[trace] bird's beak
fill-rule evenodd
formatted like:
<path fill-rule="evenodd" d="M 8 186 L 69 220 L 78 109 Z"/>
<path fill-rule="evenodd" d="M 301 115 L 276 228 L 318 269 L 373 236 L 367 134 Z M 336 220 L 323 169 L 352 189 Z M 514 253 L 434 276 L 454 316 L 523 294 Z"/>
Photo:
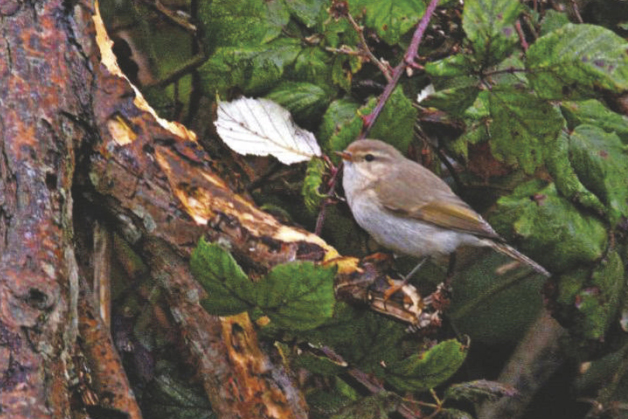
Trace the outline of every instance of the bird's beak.
<path fill-rule="evenodd" d="M 336 151 L 335 153 L 340 156 L 343 160 L 350 161 L 352 161 L 352 153 L 345 151 Z"/>

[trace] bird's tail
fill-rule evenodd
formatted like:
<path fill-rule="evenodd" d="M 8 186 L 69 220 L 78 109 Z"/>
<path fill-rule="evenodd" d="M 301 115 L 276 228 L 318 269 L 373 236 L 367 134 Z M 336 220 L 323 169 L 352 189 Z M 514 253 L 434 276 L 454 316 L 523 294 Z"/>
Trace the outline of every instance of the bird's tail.
<path fill-rule="evenodd" d="M 537 272 L 549 278 L 551 275 L 547 270 L 537 263 L 514 248 L 504 243 L 501 243 L 490 240 L 487 240 L 487 244 L 495 250 L 508 256 L 524 264 L 529 266 Z"/>

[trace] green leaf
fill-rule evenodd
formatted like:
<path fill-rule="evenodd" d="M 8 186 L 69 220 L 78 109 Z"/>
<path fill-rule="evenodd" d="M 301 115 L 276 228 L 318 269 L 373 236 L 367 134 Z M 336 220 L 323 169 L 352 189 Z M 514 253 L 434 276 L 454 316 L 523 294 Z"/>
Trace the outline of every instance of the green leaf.
<path fill-rule="evenodd" d="M 326 164 L 322 159 L 314 158 L 309 161 L 305 178 L 303 182 L 302 193 L 306 207 L 311 214 L 315 214 L 320 210 L 322 201 L 326 198 L 326 195 L 320 192 L 320 188 L 323 183 L 323 177 L 326 172 Z"/>
<path fill-rule="evenodd" d="M 465 54 L 456 54 L 434 62 L 428 62 L 425 66 L 425 70 L 427 74 L 436 79 L 435 82 L 435 86 L 441 87 L 441 83 L 437 82 L 439 78 L 445 78 L 445 79 L 469 77 L 471 81 L 467 81 L 461 85 L 468 86 L 473 82 L 477 82 L 477 77 L 472 76 L 475 69 L 475 63 L 472 58 Z M 452 87 L 454 86 L 447 85 L 447 87 Z"/>
<path fill-rule="evenodd" d="M 298 19 L 308 27 L 313 27 L 316 23 L 323 6 L 327 4 L 327 0 L 284 0 L 292 15 L 296 16 Z"/>
<path fill-rule="evenodd" d="M 540 35 L 543 36 L 560 28 L 565 25 L 570 23 L 569 19 L 566 13 L 550 9 L 546 11 L 544 16 L 541 22 Z"/>
<path fill-rule="evenodd" d="M 307 47 L 300 52 L 295 61 L 294 68 L 290 74 L 291 77 L 299 81 L 314 83 L 320 86 L 328 86 L 330 90 L 333 90 L 331 84 L 331 74 L 333 59 L 331 55 L 322 49 L 317 47 Z"/>
<path fill-rule="evenodd" d="M 377 101 L 375 98 L 370 98 L 367 103 L 367 104 L 355 110 L 352 116 L 337 126 L 333 133 L 329 138 L 327 142 L 326 148 L 331 151 L 340 151 L 345 149 L 351 142 L 355 140 L 362 130 L 364 125 L 364 121 L 363 117 L 371 112 L 375 106 Z M 331 105 L 324 117 L 324 121 L 331 111 L 332 107 Z M 330 116 L 327 120 L 337 120 L 337 117 Z M 339 156 L 331 156 L 335 161 L 339 161 Z M 350 107 L 343 107 L 346 110 Z M 326 126 L 329 123 L 323 122 Z"/>
<path fill-rule="evenodd" d="M 515 242 L 518 237 L 521 241 L 520 250 L 553 272 L 563 272 L 578 266 L 600 260 L 607 246 L 607 233 L 604 223 L 587 212 L 581 212 L 568 200 L 558 195 L 554 184 L 546 184 L 542 181 L 537 180 L 525 183 L 516 188 L 511 195 L 499 198 L 496 212 L 490 218 L 491 225 L 510 242 Z"/>
<path fill-rule="evenodd" d="M 219 245 L 206 242 L 202 237 L 192 254 L 190 262 L 192 274 L 208 293 L 208 297 L 201 301 L 202 306 L 211 314 L 220 315 L 233 315 L 247 310 L 251 308 L 252 297 L 254 293 L 254 285 L 233 258 L 229 252 Z"/>
<path fill-rule="evenodd" d="M 603 339 L 611 323 L 616 320 L 621 296 L 625 287 L 624 270 L 624 264 L 617 252 L 611 252 L 593 272 L 591 283 L 580 291 L 574 302 L 578 310 L 583 316 L 581 333 L 584 337 L 595 340 Z"/>
<path fill-rule="evenodd" d="M 417 391 L 431 389 L 444 382 L 458 370 L 466 358 L 468 346 L 462 344 L 458 341 L 454 339 L 441 342 L 428 350 L 422 353 L 415 354 L 401 361 L 390 364 L 386 370 L 385 377 L 388 383 L 402 391 Z"/>
<path fill-rule="evenodd" d="M 605 338 L 606 333 L 613 322 L 619 322 L 618 316 L 621 300 L 625 296 L 626 286 L 624 277 L 625 269 L 622 261 L 617 252 L 611 252 L 595 269 L 592 276 L 588 270 L 580 270 L 566 274 L 554 279 L 554 288 L 556 293 L 554 297 L 555 315 L 569 330 L 574 339 L 579 340 L 578 344 L 585 347 L 589 344 L 595 345 Z"/>
<path fill-rule="evenodd" d="M 364 25 L 369 28 L 374 29 L 378 36 L 389 45 L 394 45 L 399 43 L 401 37 L 416 25 L 425 12 L 426 7 L 424 0 L 349 0 L 349 10 L 355 17 L 364 10 Z"/>
<path fill-rule="evenodd" d="M 584 24 L 568 24 L 538 39 L 528 50 L 526 65 L 529 71 L 529 81 L 540 97 L 554 100 L 577 99 L 597 96 L 601 90 L 613 92 L 621 92 L 628 89 L 628 44 L 620 37 L 609 30 L 599 26 Z"/>
<path fill-rule="evenodd" d="M 570 130 L 575 129 L 577 125 L 586 124 L 596 126 L 609 133 L 614 132 L 620 137 L 623 143 L 628 144 L 628 117 L 612 111 L 599 101 L 594 99 L 577 102 L 561 102 L 560 107 L 567 121 Z"/>
<path fill-rule="evenodd" d="M 527 173 L 532 174 L 543 162 L 548 149 L 558 136 L 564 124 L 564 120 L 559 112 L 555 107 L 531 94 L 523 91 L 507 90 L 502 91 L 494 89 L 489 96 L 489 107 L 493 120 L 489 128 L 491 137 L 491 149 L 495 157 L 511 165 L 518 165 Z"/>
<path fill-rule="evenodd" d="M 259 46 L 276 38 L 280 35 L 284 25 L 289 22 L 289 11 L 284 0 L 270 0 L 261 2 L 253 0 L 234 1 L 230 0 L 214 0 L 199 3 L 199 16 L 204 34 L 203 40 L 205 45 L 211 49 L 218 47 L 235 46 Z"/>
<path fill-rule="evenodd" d="M 405 153 L 411 143 L 413 135 L 413 130 L 417 115 L 417 111 L 413 106 L 412 101 L 407 98 L 404 94 L 401 86 L 397 86 L 386 103 L 380 114 L 369 135 L 370 138 L 380 139 L 394 146 Z"/>
<path fill-rule="evenodd" d="M 247 95 L 271 89 L 282 80 L 286 68 L 294 62 L 302 47 L 298 40 L 282 38 L 267 44 L 247 47 L 229 47 L 219 48 L 215 53 L 199 70 L 202 80 L 202 85 L 206 94 L 212 97 L 216 92 L 220 94 L 234 87 L 240 87 Z"/>
<path fill-rule="evenodd" d="M 277 326 L 297 331 L 312 329 L 320 325 L 332 317 L 335 303 L 334 284 L 335 269 L 318 266 L 311 262 L 294 262 L 276 266 L 261 280 L 255 286 L 255 303 Z"/>
<path fill-rule="evenodd" d="M 349 99 L 340 99 L 332 102 L 323 116 L 323 120 L 321 124 L 318 137 L 323 147 L 329 153 L 342 150 L 345 148 L 337 148 L 331 145 L 331 138 L 336 135 L 348 125 L 353 124 L 360 106 L 357 102 Z"/>
<path fill-rule="evenodd" d="M 593 193 L 604 203 L 608 210 L 611 225 L 615 226 L 622 216 L 628 216 L 628 189 L 625 184 L 628 177 L 628 156 L 627 151 L 628 147 L 623 145 L 615 133 L 607 133 L 600 128 L 589 125 L 580 125 L 572 133 L 570 137 L 570 150 L 571 160 L 579 179 L 585 187 Z"/>
<path fill-rule="evenodd" d="M 320 118 L 324 109 L 329 105 L 329 94 L 323 89 L 315 84 L 304 82 L 298 82 L 284 81 L 275 88 L 265 97 L 279 104 L 290 111 L 296 121 L 301 122 Z"/>
<path fill-rule="evenodd" d="M 455 116 L 461 116 L 475 101 L 480 91 L 476 86 L 466 86 L 468 87 L 446 89 L 437 91 L 421 102 L 421 106 L 436 108 L 449 113 Z"/>
<path fill-rule="evenodd" d="M 515 22 L 522 10 L 519 0 L 467 0 L 464 5 L 463 20 L 463 27 L 474 48 L 476 59 L 486 67 L 498 63 L 511 53 L 518 40 L 517 34 L 514 27 Z"/>
<path fill-rule="evenodd" d="M 562 131 L 560 137 L 551 148 L 546 161 L 548 171 L 554 180 L 558 191 L 563 196 L 585 207 L 594 211 L 600 215 L 606 215 L 606 209 L 604 205 L 596 195 L 586 188 L 578 177 L 576 170 L 572 164 L 570 158 L 570 138 L 566 131 Z"/>
<path fill-rule="evenodd" d="M 365 397 L 343 408 L 336 414 L 330 416 L 330 419 L 389 419 L 388 414 L 396 410 L 399 406 L 402 400 L 400 396 L 394 393 L 385 391 L 382 391 L 373 395 Z"/>
<path fill-rule="evenodd" d="M 466 382 L 449 386 L 445 392 L 444 399 L 463 400 L 468 400 L 477 403 L 487 400 L 493 401 L 503 397 L 515 397 L 517 394 L 517 390 L 512 386 L 498 382 L 481 379 L 481 380 Z"/>

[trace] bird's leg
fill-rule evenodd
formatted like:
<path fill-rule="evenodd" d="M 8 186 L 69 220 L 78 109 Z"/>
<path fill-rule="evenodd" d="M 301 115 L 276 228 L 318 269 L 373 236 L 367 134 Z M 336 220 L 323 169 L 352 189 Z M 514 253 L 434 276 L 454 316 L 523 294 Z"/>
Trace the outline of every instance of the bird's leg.
<path fill-rule="evenodd" d="M 446 277 L 444 282 L 445 286 L 449 287 L 454 275 L 456 262 L 456 253 L 452 252 L 449 257 L 449 262 Z"/>
<path fill-rule="evenodd" d="M 427 257 L 421 259 L 417 265 L 406 275 L 402 277 L 401 283 L 391 286 L 384 294 L 384 301 L 387 301 L 393 295 L 407 285 L 409 281 L 420 269 L 427 259 Z"/>

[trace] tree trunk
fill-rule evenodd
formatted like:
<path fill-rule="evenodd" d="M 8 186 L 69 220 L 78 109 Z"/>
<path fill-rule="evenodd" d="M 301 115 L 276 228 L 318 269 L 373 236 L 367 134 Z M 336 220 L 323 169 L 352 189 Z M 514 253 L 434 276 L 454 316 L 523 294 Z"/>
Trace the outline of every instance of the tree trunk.
<path fill-rule="evenodd" d="M 94 276 L 93 252 L 83 239 L 91 233 L 74 229 L 76 212 L 103 214 L 148 262 L 152 276 L 166 291 L 168 302 L 198 368 L 213 409 L 221 418 L 306 418 L 304 399 L 281 367 L 273 364 L 259 349 L 255 334 L 246 314 L 223 319 L 209 315 L 197 304 L 203 293 L 189 273 L 187 258 L 201 235 L 231 242 L 236 257 L 261 270 L 285 261 L 301 259 L 321 261 L 336 257 L 335 250 L 310 233 L 284 226 L 237 195 L 212 171 L 213 163 L 192 134 L 182 126 L 159 119 L 118 70 L 100 20 L 92 3 L 69 4 L 56 0 L 32 3 L 3 0 L 0 4 L 2 39 L 0 43 L 0 139 L 2 147 L 0 190 L 0 230 L 2 234 L 0 276 L 0 416 L 10 418 L 45 418 L 86 417 L 92 409 L 112 409 L 127 413 L 132 419 L 141 417 L 110 336 L 97 311 L 91 305 L 91 292 L 87 285 Z"/>

